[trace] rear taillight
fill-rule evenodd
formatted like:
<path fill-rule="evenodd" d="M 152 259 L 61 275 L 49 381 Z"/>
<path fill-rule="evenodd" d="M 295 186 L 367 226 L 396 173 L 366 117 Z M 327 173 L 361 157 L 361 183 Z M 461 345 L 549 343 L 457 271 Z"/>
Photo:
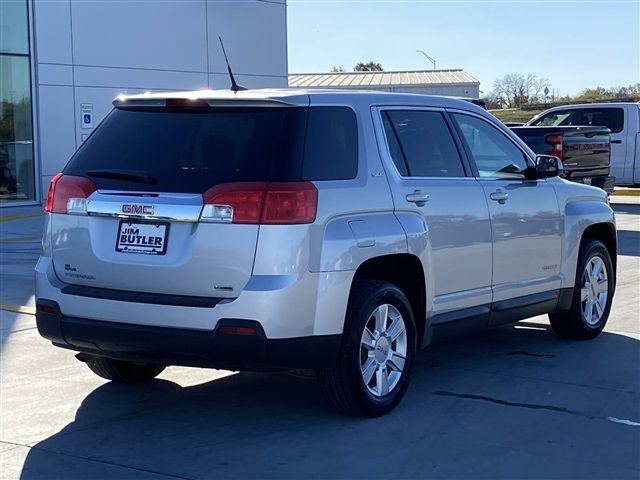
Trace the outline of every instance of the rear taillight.
<path fill-rule="evenodd" d="M 45 212 L 53 212 L 53 207 L 54 195 L 57 182 L 62 177 L 62 173 L 58 173 L 51 178 L 48 190 L 46 202 L 44 208 Z"/>
<path fill-rule="evenodd" d="M 278 183 L 270 184 L 265 196 L 264 205 L 262 216 L 261 223 L 266 224 L 299 224 L 312 223 L 315 219 L 317 207 L 317 188 L 310 182 L 301 182 L 297 183 Z"/>
<path fill-rule="evenodd" d="M 84 177 L 65 175 L 59 173 L 52 178 L 50 183 L 44 210 L 47 212 L 58 213 L 81 214 L 86 214 L 86 200 L 96 189 L 96 185 L 90 180 Z"/>
<path fill-rule="evenodd" d="M 555 134 L 549 134 L 545 136 L 545 143 L 551 145 L 552 149 L 550 155 L 556 156 L 561 160 L 563 160 L 563 136 Z"/>
<path fill-rule="evenodd" d="M 206 222 L 250 224 L 301 224 L 312 223 L 315 219 L 317 207 L 317 188 L 310 182 L 277 183 L 255 182 L 241 182 L 218 185 L 207 190 L 203 195 L 205 205 L 201 215 L 201 221 Z"/>

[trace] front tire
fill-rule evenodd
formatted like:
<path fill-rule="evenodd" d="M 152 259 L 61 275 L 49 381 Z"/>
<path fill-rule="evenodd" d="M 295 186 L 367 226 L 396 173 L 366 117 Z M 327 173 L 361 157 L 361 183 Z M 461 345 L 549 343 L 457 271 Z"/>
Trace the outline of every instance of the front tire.
<path fill-rule="evenodd" d="M 144 383 L 152 380 L 166 368 L 161 365 L 152 365 L 140 364 L 112 359 L 104 357 L 94 357 L 86 361 L 86 364 L 92 372 L 101 377 L 119 383 Z"/>
<path fill-rule="evenodd" d="M 582 245 L 579 255 L 578 265 L 571 306 L 568 312 L 549 314 L 550 322 L 553 329 L 559 336 L 569 339 L 589 339 L 594 338 L 600 334 L 605 326 L 609 316 L 615 288 L 615 273 L 609 252 L 603 243 L 597 240 L 589 239 Z"/>
<path fill-rule="evenodd" d="M 328 402 L 335 410 L 351 415 L 378 416 L 389 412 L 400 402 L 407 390 L 416 349 L 416 329 L 411 305 L 402 291 L 393 284 L 379 281 L 361 280 L 354 284 L 348 304 L 342 347 L 338 365 L 333 368 L 318 370 L 317 377 L 320 388 Z"/>

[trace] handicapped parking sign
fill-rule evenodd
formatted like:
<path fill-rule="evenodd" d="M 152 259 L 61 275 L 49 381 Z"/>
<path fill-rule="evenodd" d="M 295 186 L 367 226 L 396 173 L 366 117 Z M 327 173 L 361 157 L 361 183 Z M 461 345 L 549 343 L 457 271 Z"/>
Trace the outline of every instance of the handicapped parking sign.
<path fill-rule="evenodd" d="M 83 103 L 81 106 L 81 127 L 84 129 L 89 129 L 93 128 L 93 104 Z"/>

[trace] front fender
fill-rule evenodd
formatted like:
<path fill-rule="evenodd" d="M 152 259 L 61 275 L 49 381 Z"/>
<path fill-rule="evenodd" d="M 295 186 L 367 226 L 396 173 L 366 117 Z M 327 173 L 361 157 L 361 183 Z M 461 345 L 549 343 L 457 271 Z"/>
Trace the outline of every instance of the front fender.
<path fill-rule="evenodd" d="M 591 226 L 597 224 L 607 224 L 612 225 L 615 232 L 615 216 L 613 210 L 605 201 L 593 199 L 574 199 L 568 201 L 565 206 L 564 213 L 564 237 L 562 257 L 563 258 L 561 274 L 562 276 L 562 288 L 574 287 L 579 251 L 584 232 Z"/>

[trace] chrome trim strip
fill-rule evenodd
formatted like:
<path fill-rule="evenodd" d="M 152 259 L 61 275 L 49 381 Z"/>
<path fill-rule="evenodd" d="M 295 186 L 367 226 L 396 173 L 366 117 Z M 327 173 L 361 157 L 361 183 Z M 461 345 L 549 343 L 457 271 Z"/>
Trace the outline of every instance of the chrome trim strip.
<path fill-rule="evenodd" d="M 198 194 L 154 194 L 154 196 L 141 196 L 131 192 L 96 191 L 87 200 L 87 215 L 92 216 L 110 217 L 124 219 L 194 223 L 198 222 L 203 208 L 202 195 Z M 133 213 L 123 213 L 123 205 L 148 205 L 153 207 L 153 214 Z"/>
<path fill-rule="evenodd" d="M 123 214 L 92 211 L 90 211 L 92 212 L 88 212 L 88 216 L 110 217 L 112 218 L 140 220 L 152 220 L 167 221 L 187 223 L 197 223 L 198 219 L 184 217 L 172 216 L 145 215 Z"/>

